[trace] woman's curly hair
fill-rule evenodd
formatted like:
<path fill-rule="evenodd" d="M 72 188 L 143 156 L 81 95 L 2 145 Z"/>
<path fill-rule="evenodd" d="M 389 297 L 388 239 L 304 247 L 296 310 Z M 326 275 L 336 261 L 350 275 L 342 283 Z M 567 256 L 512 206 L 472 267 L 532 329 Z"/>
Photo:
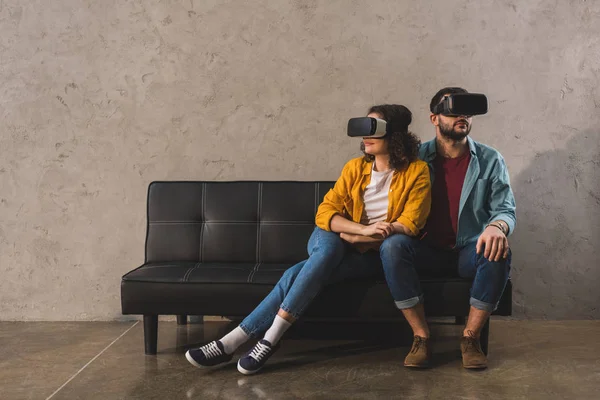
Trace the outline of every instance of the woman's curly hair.
<path fill-rule="evenodd" d="M 391 167 L 397 170 L 401 170 L 405 168 L 412 162 L 417 160 L 420 143 L 420 139 L 415 134 L 408 130 L 408 127 L 412 121 L 412 113 L 408 108 L 402 105 L 392 104 L 386 104 L 382 105 L 377 105 L 370 108 L 368 114 L 375 113 L 379 114 L 387 123 L 387 133 L 382 139 L 387 141 Z M 376 158 L 372 155 L 365 153 L 364 143 L 361 142 L 361 149 L 366 161 L 372 161 Z"/>

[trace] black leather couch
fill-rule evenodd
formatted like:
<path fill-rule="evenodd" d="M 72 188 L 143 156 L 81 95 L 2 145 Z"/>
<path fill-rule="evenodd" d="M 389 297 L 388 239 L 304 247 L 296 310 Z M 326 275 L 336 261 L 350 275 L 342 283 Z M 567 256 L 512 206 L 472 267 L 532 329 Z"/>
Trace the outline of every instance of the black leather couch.
<path fill-rule="evenodd" d="M 266 182 L 251 181 L 229 182 L 154 182 L 149 185 L 147 208 L 147 232 L 144 265 L 122 276 L 121 288 L 122 314 L 144 315 L 145 354 L 156 354 L 158 315 L 177 315 L 179 324 L 186 324 L 186 315 L 204 315 L 244 317 L 266 296 L 286 269 L 307 257 L 307 241 L 313 229 L 316 209 L 333 182 Z M 402 314 L 395 306 L 382 274 L 378 279 L 345 282 L 329 286 L 318 296 L 305 314 L 305 318 L 362 320 L 393 319 L 404 321 Z M 471 281 L 458 278 L 455 267 L 439 266 L 420 271 L 427 315 L 439 317 L 452 316 L 460 323 L 468 313 Z M 511 315 L 511 288 L 509 281 L 495 315 Z M 482 334 L 482 346 L 487 353 L 489 320 Z"/>

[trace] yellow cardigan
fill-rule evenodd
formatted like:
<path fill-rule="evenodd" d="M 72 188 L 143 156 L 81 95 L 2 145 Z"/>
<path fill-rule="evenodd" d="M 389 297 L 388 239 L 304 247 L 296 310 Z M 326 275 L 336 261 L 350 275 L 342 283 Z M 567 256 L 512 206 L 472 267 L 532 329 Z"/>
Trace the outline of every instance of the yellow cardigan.
<path fill-rule="evenodd" d="M 418 160 L 411 163 L 403 171 L 394 171 L 390 187 L 387 222 L 399 222 L 409 229 L 413 236 L 417 235 L 424 226 L 430 211 L 431 203 L 431 184 L 429 171 L 427 163 Z M 316 216 L 316 225 L 320 228 L 331 232 L 330 223 L 334 215 L 339 214 L 359 224 L 364 211 L 363 193 L 371 178 L 372 162 L 365 161 L 363 156 L 351 160 L 345 165 L 340 177 L 332 188 L 325 196 L 323 202 L 319 205 Z"/>

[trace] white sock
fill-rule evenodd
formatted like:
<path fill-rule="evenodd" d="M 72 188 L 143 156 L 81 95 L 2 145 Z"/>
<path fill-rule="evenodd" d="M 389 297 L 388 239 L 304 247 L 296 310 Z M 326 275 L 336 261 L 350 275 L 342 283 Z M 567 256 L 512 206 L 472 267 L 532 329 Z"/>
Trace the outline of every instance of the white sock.
<path fill-rule="evenodd" d="M 233 330 L 222 338 L 221 337 L 220 341 L 223 345 L 226 354 L 232 354 L 239 347 L 243 344 L 250 338 L 248 334 L 246 334 L 242 328 L 238 326 Z"/>
<path fill-rule="evenodd" d="M 268 341 L 273 345 L 277 343 L 292 324 L 281 317 L 277 314 L 272 325 L 265 333 L 264 339 Z"/>

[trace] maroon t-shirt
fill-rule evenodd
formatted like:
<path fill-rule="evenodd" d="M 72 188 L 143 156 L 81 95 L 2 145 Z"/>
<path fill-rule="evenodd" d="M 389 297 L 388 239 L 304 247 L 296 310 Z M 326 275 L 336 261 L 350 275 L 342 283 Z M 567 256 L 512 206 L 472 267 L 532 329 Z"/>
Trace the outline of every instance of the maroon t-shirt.
<path fill-rule="evenodd" d="M 457 158 L 445 158 L 438 155 L 433 161 L 434 173 L 434 180 L 432 188 L 432 205 L 430 214 L 424 230 L 427 234 L 424 239 L 436 247 L 449 249 L 454 247 L 456 242 L 459 208 L 461 192 L 471 156 L 470 152 L 466 150 L 465 154 Z"/>

